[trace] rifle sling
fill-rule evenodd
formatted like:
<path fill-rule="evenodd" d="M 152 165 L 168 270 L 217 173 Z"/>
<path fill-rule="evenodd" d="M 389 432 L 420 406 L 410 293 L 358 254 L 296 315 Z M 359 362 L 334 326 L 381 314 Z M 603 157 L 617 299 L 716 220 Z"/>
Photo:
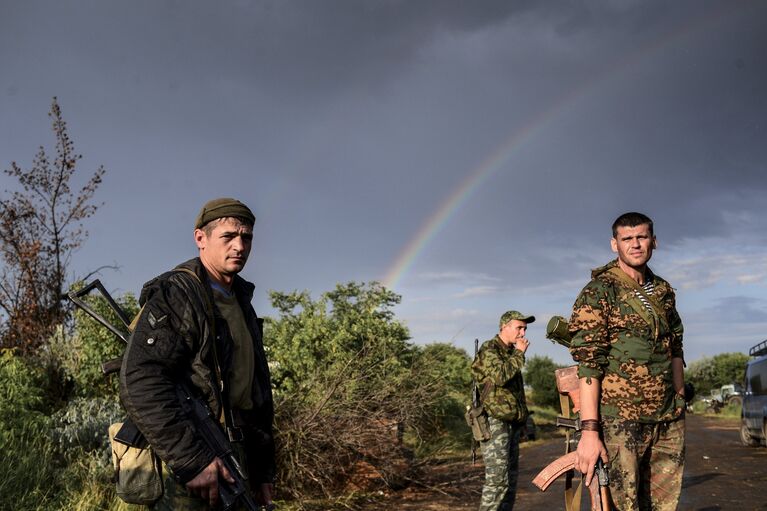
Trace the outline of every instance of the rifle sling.
<path fill-rule="evenodd" d="M 661 324 L 664 326 L 666 331 L 670 330 L 664 309 L 657 301 L 655 297 L 647 293 L 636 281 L 631 278 L 622 270 L 616 266 L 607 271 L 614 276 L 625 286 L 632 290 L 634 293 L 629 293 L 622 297 L 625 302 L 629 304 L 636 313 L 642 317 L 644 321 L 654 329 L 655 337 L 658 337 Z M 635 293 L 642 296 L 650 306 L 649 310 Z"/>
<path fill-rule="evenodd" d="M 582 479 L 580 480 L 576 489 L 574 491 L 572 488 L 572 481 L 574 473 L 572 471 L 566 475 L 570 480 L 570 487 L 565 491 L 566 509 L 568 511 L 581 511 L 581 506 L 583 483 Z"/>
<path fill-rule="evenodd" d="M 228 434 L 240 430 L 234 426 L 228 404 L 225 398 L 225 383 L 223 378 L 217 351 L 217 337 L 215 325 L 215 316 L 211 299 L 208 294 L 208 290 L 196 273 L 188 268 L 179 267 L 172 270 L 176 272 L 182 272 L 191 276 L 196 283 L 198 284 L 205 303 L 206 312 L 210 326 L 213 341 L 212 348 L 214 367 L 214 372 L 217 380 L 216 391 L 217 397 L 221 406 L 221 410 L 219 418 L 219 422 L 225 425 Z"/>
<path fill-rule="evenodd" d="M 489 393 L 493 386 L 493 384 L 491 381 L 487 380 L 484 384 L 481 392 L 480 399 L 480 403 L 484 403 Z"/>

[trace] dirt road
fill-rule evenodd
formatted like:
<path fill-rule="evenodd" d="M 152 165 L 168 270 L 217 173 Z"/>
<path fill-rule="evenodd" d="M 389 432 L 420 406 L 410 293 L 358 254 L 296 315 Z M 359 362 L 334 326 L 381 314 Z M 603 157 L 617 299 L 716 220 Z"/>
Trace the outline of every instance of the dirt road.
<path fill-rule="evenodd" d="M 687 419 L 687 454 L 680 511 L 767 510 L 767 448 L 750 448 L 741 445 L 739 439 L 739 421 L 734 419 L 726 420 L 689 415 Z M 468 463 L 457 461 L 428 467 L 423 475 L 423 484 L 410 487 L 382 498 L 363 507 L 365 511 L 388 509 L 415 511 L 468 511 L 477 509 L 483 478 L 483 469 L 480 461 L 473 467 Z M 563 440 L 557 439 L 522 445 L 520 460 L 520 482 L 515 510 L 564 510 L 561 481 L 554 483 L 545 494 L 530 484 L 538 470 L 563 453 Z M 583 511 L 589 509 L 584 495 Z"/>

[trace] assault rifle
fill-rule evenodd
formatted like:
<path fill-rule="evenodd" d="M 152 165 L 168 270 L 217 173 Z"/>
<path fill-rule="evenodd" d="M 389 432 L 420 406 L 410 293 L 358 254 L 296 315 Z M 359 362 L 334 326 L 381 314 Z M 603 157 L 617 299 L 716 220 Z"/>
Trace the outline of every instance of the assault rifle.
<path fill-rule="evenodd" d="M 480 406 L 480 402 L 479 389 L 477 384 L 476 379 L 473 379 L 472 398 L 472 406 L 475 410 Z M 472 465 L 476 464 L 476 452 L 478 443 L 476 440 L 472 440 Z M 474 359 L 476 359 L 478 352 L 478 345 L 479 341 L 478 338 L 475 338 L 474 347 L 475 347 L 474 354 Z"/>
<path fill-rule="evenodd" d="M 194 423 L 198 433 L 215 454 L 222 462 L 234 480 L 234 483 L 230 483 L 219 476 L 218 487 L 221 506 L 225 511 L 231 509 L 239 502 L 247 511 L 266 510 L 274 509 L 273 504 L 263 509 L 257 505 L 245 486 L 246 476 L 234 454 L 232 446 L 227 436 L 205 402 L 191 393 L 186 385 L 180 385 L 177 391 L 184 410 Z"/>
<path fill-rule="evenodd" d="M 247 477 L 235 456 L 231 443 L 227 435 L 205 401 L 192 392 L 190 386 L 181 382 L 177 388 L 177 393 L 182 404 L 183 409 L 192 421 L 198 434 L 221 461 L 234 479 L 234 483 L 230 483 L 219 476 L 218 487 L 221 507 L 225 511 L 235 508 L 238 504 L 248 511 L 271 511 L 275 509 L 274 503 L 262 507 L 256 504 L 246 487 Z M 132 327 L 130 318 L 116 302 L 97 279 L 79 290 L 68 293 L 68 298 L 78 307 L 127 344 Z M 117 328 L 89 305 L 84 299 L 94 289 L 98 291 L 123 324 L 126 329 Z M 102 363 L 102 372 L 106 375 L 120 371 L 122 356 Z M 136 429 L 129 418 L 124 427 Z"/>
<path fill-rule="evenodd" d="M 562 415 L 557 417 L 556 426 L 566 428 L 566 454 L 552 462 L 537 475 L 532 483 L 544 492 L 560 475 L 565 475 L 565 492 L 566 510 L 580 510 L 581 486 L 575 491 L 572 486 L 576 453 L 574 449 L 581 433 L 581 423 L 578 417 L 571 417 L 571 413 L 576 414 L 580 411 L 580 392 L 577 365 L 555 370 L 556 384 L 559 395 Z M 601 459 L 597 459 L 594 474 L 588 488 L 590 494 L 592 511 L 611 511 L 608 471 Z M 568 348 L 571 341 L 567 322 L 563 317 L 553 316 L 547 326 L 546 337 Z"/>
<path fill-rule="evenodd" d="M 577 373 L 577 365 L 555 370 L 555 374 L 563 415 L 557 417 L 556 426 L 567 428 L 566 441 L 566 450 L 567 454 L 555 460 L 537 474 L 532 483 L 544 492 L 559 476 L 565 475 L 565 498 L 568 511 L 578 509 L 580 505 L 581 487 L 574 491 L 571 486 L 574 473 L 576 452 L 572 450 L 577 443 L 575 439 L 571 440 L 571 429 L 577 438 L 581 431 L 581 422 L 579 417 L 571 418 L 569 412 L 578 413 L 580 409 L 579 383 Z M 592 511 L 610 511 L 609 480 L 607 468 L 599 458 L 596 463 L 594 475 L 588 488 L 590 495 Z"/>

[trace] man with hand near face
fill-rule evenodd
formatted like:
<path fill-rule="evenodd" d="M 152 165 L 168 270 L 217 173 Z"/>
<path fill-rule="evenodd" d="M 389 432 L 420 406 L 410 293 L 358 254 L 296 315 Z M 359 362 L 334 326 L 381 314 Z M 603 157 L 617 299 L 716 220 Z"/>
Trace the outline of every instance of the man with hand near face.
<path fill-rule="evenodd" d="M 198 249 L 198 256 L 144 284 L 140 298 L 142 308 L 124 355 L 120 378 L 120 396 L 129 416 L 173 474 L 165 480 L 164 494 L 151 508 L 162 510 L 203 510 L 215 507 L 219 499 L 219 485 L 222 480 L 233 482 L 232 476 L 193 426 L 176 389 L 183 384 L 204 401 L 226 429 L 239 463 L 247 473 L 250 489 L 256 501 L 264 506 L 271 503 L 272 484 L 275 474 L 275 458 L 272 425 L 274 413 L 269 371 L 262 342 L 262 320 L 258 318 L 251 304 L 254 286 L 238 276 L 246 264 L 252 247 L 254 215 L 246 205 L 234 199 L 222 198 L 206 202 L 195 221 L 194 240 Z"/>
<path fill-rule="evenodd" d="M 481 391 L 482 404 L 487 412 L 491 439 L 481 442 L 486 474 L 479 511 L 511 511 L 514 505 L 517 483 L 520 434 L 526 423 L 528 412 L 524 391 L 522 371 L 529 342 L 525 336 L 527 327 L 535 318 L 512 310 L 504 313 L 500 318 L 498 335 L 483 343 L 472 365 L 472 374 Z"/>
<path fill-rule="evenodd" d="M 618 259 L 592 271 L 592 277 L 575 302 L 569 328 L 572 339 L 570 350 L 579 367 L 582 435 L 578 445 L 576 466 L 590 482 L 598 457 L 609 466 L 610 489 L 616 509 L 621 511 L 650 510 L 656 511 L 675 510 L 680 496 L 684 458 L 684 389 L 682 337 L 682 323 L 676 309 L 674 289 L 668 283 L 653 273 L 647 265 L 657 244 L 651 219 L 640 213 L 631 212 L 618 216 L 612 227 L 611 247 Z"/>

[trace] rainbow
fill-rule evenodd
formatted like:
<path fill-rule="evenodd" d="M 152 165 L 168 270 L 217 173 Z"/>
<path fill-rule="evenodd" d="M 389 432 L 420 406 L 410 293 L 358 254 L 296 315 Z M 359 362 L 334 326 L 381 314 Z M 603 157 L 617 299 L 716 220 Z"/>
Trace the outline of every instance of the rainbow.
<path fill-rule="evenodd" d="M 503 167 L 514 151 L 518 147 L 526 140 L 531 138 L 546 125 L 549 120 L 559 114 L 566 105 L 572 102 L 571 95 L 566 95 L 549 108 L 529 120 L 523 127 L 516 131 L 503 143 L 499 146 L 468 175 L 439 206 L 422 225 L 416 234 L 403 249 L 381 282 L 390 289 L 395 288 L 417 258 L 429 243 L 449 221 L 467 200 L 492 176 Z"/>
<path fill-rule="evenodd" d="M 721 22 L 735 11 L 729 3 L 724 6 L 693 19 L 687 25 L 641 47 L 629 57 L 607 67 L 593 78 L 564 94 L 548 107 L 536 113 L 529 118 L 486 158 L 443 200 L 399 253 L 381 281 L 389 289 L 395 289 L 418 257 L 467 200 L 487 181 L 498 172 L 524 142 L 529 141 L 544 130 L 552 120 L 559 118 L 598 85 L 619 74 L 623 70 L 633 67 L 640 61 L 657 52 L 690 33 L 699 31 L 711 23 Z"/>

